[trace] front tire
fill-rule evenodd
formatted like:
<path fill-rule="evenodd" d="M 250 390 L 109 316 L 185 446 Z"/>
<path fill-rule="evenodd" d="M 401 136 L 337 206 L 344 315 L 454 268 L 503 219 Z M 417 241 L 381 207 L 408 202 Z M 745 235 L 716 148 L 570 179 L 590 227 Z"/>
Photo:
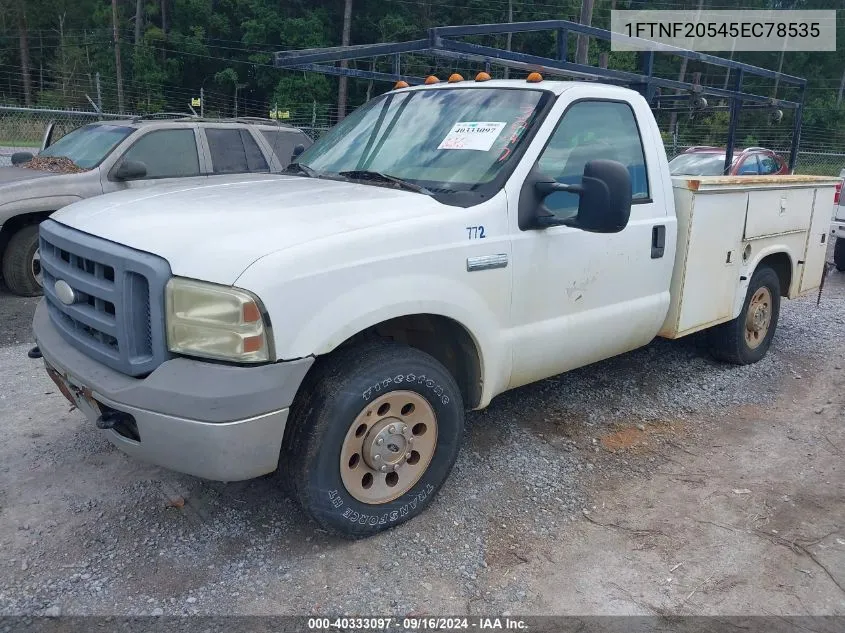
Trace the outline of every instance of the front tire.
<path fill-rule="evenodd" d="M 765 356 L 771 344 L 778 323 L 781 294 L 779 277 L 773 269 L 767 266 L 763 266 L 755 271 L 751 278 L 743 307 L 738 317 L 729 322 L 713 327 L 709 333 L 710 352 L 716 359 L 733 364 L 743 365 L 757 362 Z"/>
<path fill-rule="evenodd" d="M 349 348 L 324 359 L 307 381 L 293 406 L 282 455 L 293 491 L 302 507 L 323 528 L 351 539 L 369 536 L 413 518 L 427 507 L 455 464 L 465 426 L 463 404 L 457 384 L 449 372 L 432 356 L 411 347 L 390 343 L 370 343 Z"/>
<path fill-rule="evenodd" d="M 21 296 L 37 296 L 42 294 L 40 271 L 40 258 L 38 254 L 38 224 L 33 224 L 22 227 L 13 235 L 8 243 L 3 256 L 2 267 L 3 277 L 8 288 L 12 293 Z"/>
<path fill-rule="evenodd" d="M 841 272 L 845 271 L 845 239 L 841 238 L 837 238 L 834 248 L 834 263 L 837 270 Z"/>

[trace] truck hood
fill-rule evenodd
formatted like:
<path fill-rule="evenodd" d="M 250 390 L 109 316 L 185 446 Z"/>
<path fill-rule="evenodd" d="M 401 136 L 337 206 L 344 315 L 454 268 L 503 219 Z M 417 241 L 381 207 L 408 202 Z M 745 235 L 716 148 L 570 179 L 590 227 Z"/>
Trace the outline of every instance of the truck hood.
<path fill-rule="evenodd" d="M 293 176 L 278 176 L 274 178 L 191 186 L 166 186 L 108 194 L 72 204 L 51 215 L 52 219 L 70 227 L 167 259 L 174 274 L 231 285 L 242 272 L 258 259 L 277 251 L 328 237 L 453 209 L 423 194 L 377 186 Z"/>

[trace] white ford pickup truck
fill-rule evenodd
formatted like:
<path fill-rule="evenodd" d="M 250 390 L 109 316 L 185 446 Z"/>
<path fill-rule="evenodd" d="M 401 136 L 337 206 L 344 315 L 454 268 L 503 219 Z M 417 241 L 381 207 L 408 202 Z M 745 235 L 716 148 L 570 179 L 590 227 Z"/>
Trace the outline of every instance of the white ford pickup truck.
<path fill-rule="evenodd" d="M 795 176 L 672 178 L 655 118 L 639 92 L 591 82 L 476 80 L 395 89 L 363 105 L 305 152 L 284 176 L 261 181 L 121 192 L 71 204 L 40 225 L 44 295 L 34 316 L 34 334 L 49 373 L 63 392 L 114 444 L 132 456 L 196 476 L 225 481 L 249 479 L 283 468 L 299 502 L 321 526 L 352 538 L 369 535 L 412 518 L 427 506 L 452 469 L 461 444 L 465 410 L 485 408 L 498 393 L 646 345 L 657 336 L 676 338 L 707 329 L 714 356 L 730 363 L 751 364 L 765 356 L 777 326 L 780 302 L 819 288 L 837 179 Z"/>

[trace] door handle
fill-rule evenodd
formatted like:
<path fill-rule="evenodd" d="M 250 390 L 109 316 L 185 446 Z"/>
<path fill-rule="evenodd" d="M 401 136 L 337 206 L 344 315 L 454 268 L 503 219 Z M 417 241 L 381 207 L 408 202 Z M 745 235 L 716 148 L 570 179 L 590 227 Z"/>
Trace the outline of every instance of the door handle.
<path fill-rule="evenodd" d="M 658 225 L 653 227 L 652 233 L 651 250 L 651 258 L 654 259 L 663 257 L 665 250 L 665 225 Z"/>

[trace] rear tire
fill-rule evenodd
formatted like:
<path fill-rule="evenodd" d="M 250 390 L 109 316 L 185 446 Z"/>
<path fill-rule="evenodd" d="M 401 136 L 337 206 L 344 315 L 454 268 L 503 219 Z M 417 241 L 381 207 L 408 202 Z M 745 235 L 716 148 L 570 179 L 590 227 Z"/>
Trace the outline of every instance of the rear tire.
<path fill-rule="evenodd" d="M 455 379 L 438 361 L 422 351 L 400 344 L 376 342 L 358 345 L 335 353 L 321 362 L 303 384 L 291 411 L 291 417 L 283 446 L 282 460 L 287 482 L 304 510 L 323 528 L 348 538 L 367 537 L 406 521 L 423 512 L 446 479 L 455 462 L 462 439 L 464 424 L 463 402 Z"/>
<path fill-rule="evenodd" d="M 837 270 L 841 272 L 845 271 L 845 239 L 841 238 L 837 238 L 834 249 L 834 263 Z"/>
<path fill-rule="evenodd" d="M 747 294 L 740 315 L 732 321 L 716 326 L 709 331 L 709 341 L 711 353 L 716 359 L 733 364 L 744 365 L 757 362 L 765 356 L 771 344 L 778 322 L 781 295 L 779 277 L 773 269 L 767 266 L 763 266 L 754 272 L 749 283 Z"/>
<path fill-rule="evenodd" d="M 42 288 L 40 282 L 40 260 L 36 261 L 36 253 L 38 249 L 38 224 L 33 224 L 22 227 L 13 235 L 8 243 L 3 256 L 2 267 L 3 277 L 8 288 L 12 293 L 21 296 L 37 296 L 42 294 Z M 38 270 L 35 269 L 37 263 Z"/>

